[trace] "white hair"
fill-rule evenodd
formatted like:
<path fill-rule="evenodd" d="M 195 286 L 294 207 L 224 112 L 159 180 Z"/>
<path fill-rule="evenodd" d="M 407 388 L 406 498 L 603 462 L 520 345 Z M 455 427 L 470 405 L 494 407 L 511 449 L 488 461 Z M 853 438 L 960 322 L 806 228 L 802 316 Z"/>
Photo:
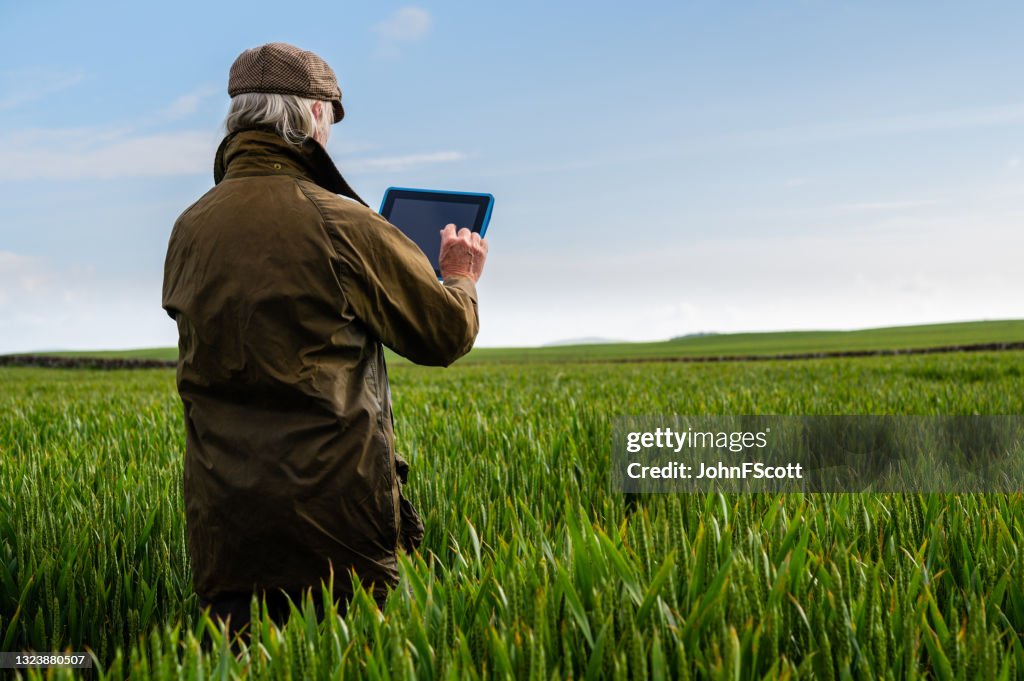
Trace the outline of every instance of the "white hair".
<path fill-rule="evenodd" d="M 246 128 L 265 126 L 273 127 L 281 137 L 292 144 L 300 144 L 310 137 L 325 146 L 333 121 L 333 105 L 329 102 L 321 100 L 319 119 L 313 114 L 313 105 L 317 100 L 282 94 L 262 93 L 244 93 L 234 96 L 231 100 L 230 109 L 224 123 L 227 134 Z"/>

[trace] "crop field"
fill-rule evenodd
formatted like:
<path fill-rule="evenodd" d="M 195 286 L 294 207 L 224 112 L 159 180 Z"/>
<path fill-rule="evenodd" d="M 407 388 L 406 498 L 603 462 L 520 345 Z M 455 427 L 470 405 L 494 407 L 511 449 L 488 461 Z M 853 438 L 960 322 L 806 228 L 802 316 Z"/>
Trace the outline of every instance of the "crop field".
<path fill-rule="evenodd" d="M 653 495 L 627 499 L 609 486 L 612 418 L 637 414 L 1024 414 L 1024 351 L 894 357 L 708 364 L 474 362 L 442 370 L 395 364 L 391 372 L 398 450 L 412 463 L 406 493 L 422 514 L 427 535 L 419 553 L 401 558 L 402 583 L 381 613 L 359 589 L 345 617 L 315 618 L 311 603 L 299 604 L 285 628 L 258 620 L 252 643 L 236 653 L 200 613 L 191 588 L 181 490 L 184 426 L 172 370 L 105 371 L 22 368 L 0 370 L 0 650 L 92 651 L 97 663 L 91 678 L 428 679 L 469 678 L 578 679 L 1024 679 L 1024 495 L 706 494 Z M 27 672 L 26 678 L 75 678 L 85 671 Z M 215 639 L 209 650 L 199 644 L 206 631 Z"/>
<path fill-rule="evenodd" d="M 942 346 L 1019 342 L 1024 340 L 1024 320 L 997 320 L 876 328 L 848 331 L 791 331 L 764 333 L 730 333 L 687 336 L 665 341 L 641 343 L 596 343 L 581 345 L 563 345 L 534 348 L 475 348 L 458 364 L 489 363 L 513 363 L 644 360 L 695 357 L 855 351 L 896 350 Z M 79 351 L 52 352 L 47 355 L 102 358 L 177 360 L 177 347 L 132 350 L 83 352 Z M 400 364 L 407 362 L 388 351 L 389 361 Z"/>

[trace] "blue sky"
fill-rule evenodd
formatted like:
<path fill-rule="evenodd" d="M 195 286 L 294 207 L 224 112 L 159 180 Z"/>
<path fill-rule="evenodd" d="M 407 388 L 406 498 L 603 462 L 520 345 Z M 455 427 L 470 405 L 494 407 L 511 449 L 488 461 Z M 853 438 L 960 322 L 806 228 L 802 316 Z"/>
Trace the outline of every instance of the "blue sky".
<path fill-rule="evenodd" d="M 0 3 L 0 352 L 174 345 L 177 329 L 159 307 L 163 259 L 171 226 L 179 213 L 212 185 L 212 154 L 222 134 L 228 68 L 241 50 L 270 41 L 287 41 L 321 54 L 338 74 L 348 115 L 333 131 L 328 149 L 351 184 L 375 207 L 390 184 L 494 193 L 490 260 L 480 285 L 481 345 L 528 345 L 586 336 L 643 341 L 702 331 L 851 328 L 909 323 L 1022 317 L 1024 230 L 1024 46 L 1019 39 L 1024 4 L 1007 2 L 804 2 L 322 3 L 301 8 L 273 3 Z"/>

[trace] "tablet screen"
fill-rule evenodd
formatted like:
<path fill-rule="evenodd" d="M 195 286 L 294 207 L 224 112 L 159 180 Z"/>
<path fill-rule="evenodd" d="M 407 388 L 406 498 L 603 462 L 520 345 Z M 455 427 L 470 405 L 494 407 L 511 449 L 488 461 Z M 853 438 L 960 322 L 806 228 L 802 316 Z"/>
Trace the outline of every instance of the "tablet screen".
<path fill-rule="evenodd" d="M 432 201 L 428 201 L 406 198 L 395 198 L 388 220 L 403 231 L 407 236 L 418 244 L 437 270 L 440 242 L 440 232 L 447 223 L 454 223 L 458 229 L 465 227 L 472 230 L 481 209 L 478 205 Z"/>
<path fill-rule="evenodd" d="M 484 236 L 493 204 L 493 196 L 486 194 L 415 189 L 392 187 L 385 194 L 380 214 L 417 244 L 425 254 L 439 277 L 440 232 L 448 223 L 454 223 L 458 229 L 467 228 Z"/>

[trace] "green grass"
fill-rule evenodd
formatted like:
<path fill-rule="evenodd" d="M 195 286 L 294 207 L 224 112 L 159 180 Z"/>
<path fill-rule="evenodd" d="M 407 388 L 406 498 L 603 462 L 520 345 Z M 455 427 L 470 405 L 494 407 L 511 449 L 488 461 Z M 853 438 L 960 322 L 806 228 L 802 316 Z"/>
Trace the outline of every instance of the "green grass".
<path fill-rule="evenodd" d="M 392 371 L 398 448 L 413 464 L 407 493 L 422 513 L 428 531 L 421 553 L 402 561 L 403 589 L 391 595 L 382 617 L 360 593 L 343 621 L 330 617 L 322 624 L 303 612 L 281 631 L 266 621 L 257 627 L 257 640 L 238 660 L 221 645 L 202 653 L 196 635 L 206 626 L 191 591 L 180 484 L 185 436 L 172 370 L 119 371 L 0 368 L 0 650 L 93 650 L 103 678 L 405 678 L 680 678 L 707 679 L 816 678 L 1022 678 L 1024 619 L 1024 498 L 1020 495 L 662 495 L 643 497 L 632 512 L 609 485 L 611 418 L 627 414 L 1023 413 L 1022 352 L 733 364 L 469 365 L 443 370 L 397 365 Z M 47 678 L 74 678 L 73 671 L 60 671 Z"/>
<path fill-rule="evenodd" d="M 1024 341 L 1024 320 L 999 320 L 880 328 L 851 331 L 804 331 L 726 334 L 680 338 L 662 342 L 597 344 L 527 348 L 477 348 L 459 362 L 464 364 L 483 362 L 547 362 L 666 358 L 691 356 L 758 355 L 838 351 L 919 348 L 963 344 Z M 48 355 L 173 360 L 177 358 L 177 348 L 153 348 L 130 350 L 49 352 Z M 405 361 L 389 353 L 390 360 L 397 363 Z"/>
<path fill-rule="evenodd" d="M 1024 320 L 1006 320 L 895 327 L 847 331 L 804 331 L 726 334 L 686 337 L 661 342 L 604 344 L 546 347 L 526 349 L 502 348 L 476 350 L 467 357 L 466 361 L 558 361 L 684 357 L 689 356 L 760 355 L 860 350 L 922 348 L 947 345 L 1020 341 L 1024 340 Z"/>
<path fill-rule="evenodd" d="M 82 357 L 123 359 L 145 359 L 168 360 L 177 360 L 178 352 L 177 347 L 167 347 L 163 348 L 149 348 L 120 350 L 78 351 L 71 350 L 34 353 L 18 353 L 21 354 L 37 354 L 51 356 Z"/>

